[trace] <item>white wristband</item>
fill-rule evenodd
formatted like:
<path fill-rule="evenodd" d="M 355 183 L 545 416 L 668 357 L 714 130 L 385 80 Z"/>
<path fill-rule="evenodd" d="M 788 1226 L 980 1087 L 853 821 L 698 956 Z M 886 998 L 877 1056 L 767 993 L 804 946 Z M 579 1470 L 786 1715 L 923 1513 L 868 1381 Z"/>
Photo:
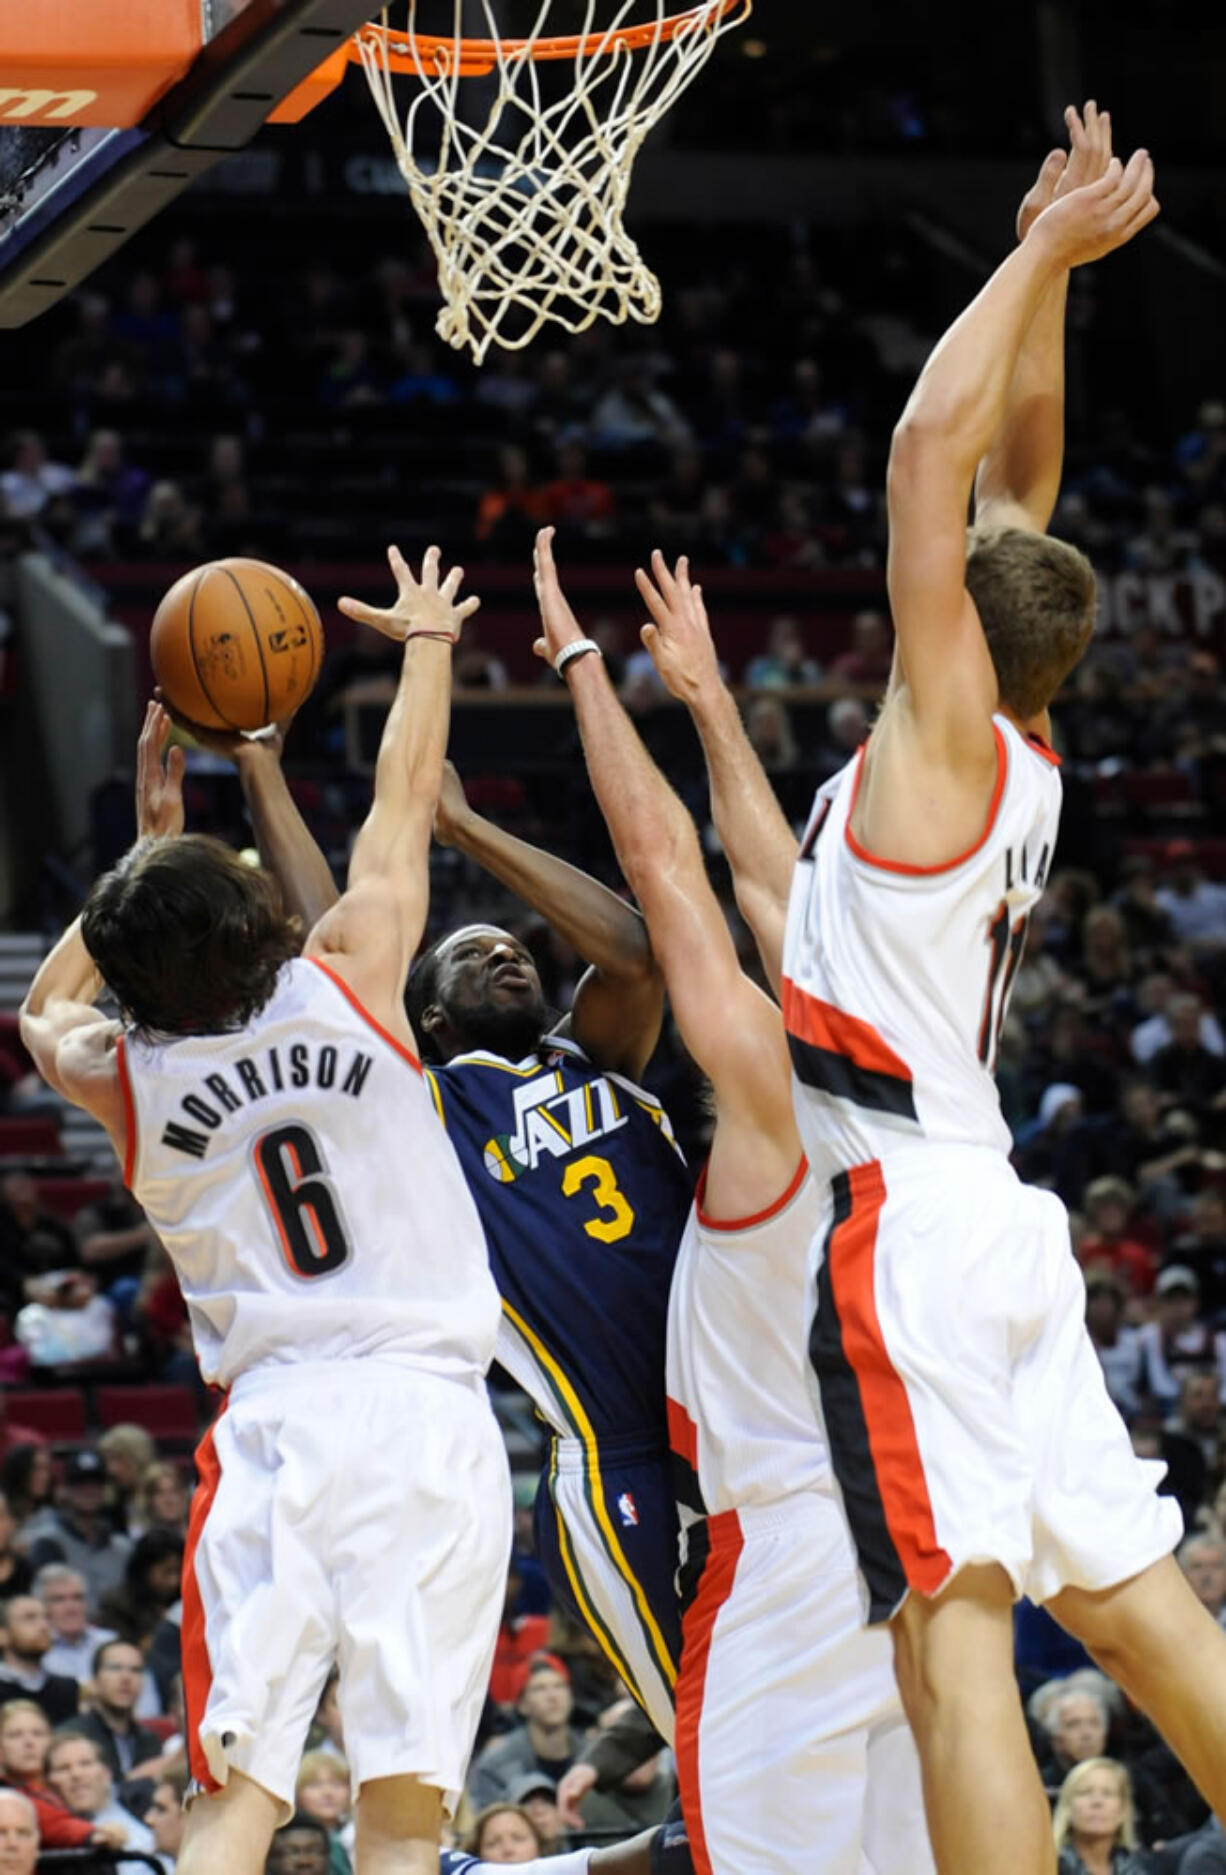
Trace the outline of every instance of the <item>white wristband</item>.
<path fill-rule="evenodd" d="M 599 657 L 603 657 L 601 647 L 595 640 L 585 637 L 567 644 L 557 655 L 554 664 L 555 673 L 561 678 L 567 665 L 577 658 L 589 653 L 594 653 Z"/>

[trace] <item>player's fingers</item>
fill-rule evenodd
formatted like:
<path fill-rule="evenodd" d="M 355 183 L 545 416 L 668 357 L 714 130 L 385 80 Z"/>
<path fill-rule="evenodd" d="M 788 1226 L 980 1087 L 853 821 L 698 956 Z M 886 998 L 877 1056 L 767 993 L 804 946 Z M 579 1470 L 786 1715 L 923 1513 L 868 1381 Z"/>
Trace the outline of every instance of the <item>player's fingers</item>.
<path fill-rule="evenodd" d="M 649 653 L 654 661 L 656 661 L 661 639 L 658 627 L 652 623 L 644 623 L 640 629 L 640 640 L 644 647 Z"/>
<path fill-rule="evenodd" d="M 661 592 L 666 599 L 671 599 L 675 591 L 675 581 L 661 550 L 657 548 L 652 553 L 652 571 Z"/>
<path fill-rule="evenodd" d="M 181 785 L 184 777 L 186 757 L 185 752 L 181 745 L 176 744 L 169 749 L 166 762 L 167 775 L 171 783 L 177 787 Z"/>
<path fill-rule="evenodd" d="M 534 655 L 551 665 L 553 661 L 551 656 L 546 638 L 540 637 L 535 639 L 532 647 Z"/>
<path fill-rule="evenodd" d="M 472 595 L 455 608 L 457 620 L 463 621 L 470 617 L 479 609 L 481 602 L 479 596 Z"/>
<path fill-rule="evenodd" d="M 364 623 L 387 635 L 397 635 L 397 629 L 392 613 L 385 609 L 377 608 L 347 596 L 338 599 L 337 604 L 339 610 L 354 621 Z M 403 635 L 402 629 L 398 635 Z"/>
<path fill-rule="evenodd" d="M 1113 152 L 1111 115 L 1109 111 L 1105 110 L 1099 113 L 1098 129 L 1100 149 L 1104 163 L 1109 161 Z"/>
<path fill-rule="evenodd" d="M 663 628 L 669 623 L 670 609 L 663 596 L 647 575 L 640 569 L 636 574 L 636 580 L 640 594 L 657 625 Z"/>
<path fill-rule="evenodd" d="M 437 591 L 439 583 L 438 576 L 441 557 L 441 550 L 435 545 L 430 545 L 423 557 L 420 585 L 423 590 Z M 406 565 L 405 571 L 409 579 L 413 578 Z"/>
<path fill-rule="evenodd" d="M 675 579 L 678 590 L 683 595 L 688 595 L 690 588 L 690 580 L 688 556 L 680 555 L 676 565 Z"/>
<path fill-rule="evenodd" d="M 462 566 L 454 566 L 443 581 L 440 591 L 445 598 L 453 599 L 464 577 L 464 570 Z"/>

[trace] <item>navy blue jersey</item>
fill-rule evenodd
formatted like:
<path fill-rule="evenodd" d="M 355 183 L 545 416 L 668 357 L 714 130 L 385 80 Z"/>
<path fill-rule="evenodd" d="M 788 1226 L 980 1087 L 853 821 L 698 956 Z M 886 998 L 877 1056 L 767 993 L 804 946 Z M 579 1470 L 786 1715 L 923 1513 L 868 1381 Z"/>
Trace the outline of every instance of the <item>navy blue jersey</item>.
<path fill-rule="evenodd" d="M 516 1064 L 482 1050 L 465 1054 L 428 1074 L 439 1111 L 464 1170 L 486 1232 L 504 1316 L 496 1356 L 559 1435 L 584 1438 L 635 1435 L 667 1445 L 664 1385 L 667 1313 L 671 1276 L 692 1198 L 692 1183 L 665 1112 L 650 1095 L 618 1075 L 598 1072 L 576 1044 L 548 1037 L 538 1054 Z"/>

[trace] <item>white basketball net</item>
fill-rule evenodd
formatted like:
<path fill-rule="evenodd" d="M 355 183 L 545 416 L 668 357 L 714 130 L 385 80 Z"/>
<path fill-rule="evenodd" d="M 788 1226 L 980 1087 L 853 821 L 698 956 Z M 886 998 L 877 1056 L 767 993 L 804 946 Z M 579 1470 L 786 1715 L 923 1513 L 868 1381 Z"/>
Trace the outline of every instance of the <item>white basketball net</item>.
<path fill-rule="evenodd" d="M 511 350 L 527 345 L 548 321 L 580 333 L 598 317 L 651 324 L 660 314 L 661 288 L 623 224 L 633 165 L 647 133 L 700 72 L 721 36 L 747 17 L 752 0 L 708 0 L 688 10 L 671 38 L 662 29 L 671 12 L 666 0 L 654 0 L 658 17 L 649 42 L 632 50 L 616 38 L 619 28 L 643 21 L 643 0 L 586 0 L 573 69 L 573 83 L 562 97 L 548 103 L 532 49 L 543 36 L 553 0 L 541 0 L 530 37 L 510 49 L 499 38 L 491 0 L 480 0 L 498 54 L 493 71 L 484 80 L 460 75 L 459 59 L 421 50 L 416 31 L 417 0 L 409 0 L 406 33 L 358 35 L 363 67 L 412 200 L 436 256 L 444 305 L 436 323 L 440 336 L 481 362 L 494 342 Z M 436 112 L 443 122 L 437 168 L 414 158 L 414 132 L 421 112 Z M 415 91 L 404 118 L 398 109 L 388 51 L 412 58 L 415 70 L 404 79 Z M 454 39 L 459 48 L 464 0 L 454 0 Z M 481 121 L 467 122 L 461 108 L 479 99 Z"/>

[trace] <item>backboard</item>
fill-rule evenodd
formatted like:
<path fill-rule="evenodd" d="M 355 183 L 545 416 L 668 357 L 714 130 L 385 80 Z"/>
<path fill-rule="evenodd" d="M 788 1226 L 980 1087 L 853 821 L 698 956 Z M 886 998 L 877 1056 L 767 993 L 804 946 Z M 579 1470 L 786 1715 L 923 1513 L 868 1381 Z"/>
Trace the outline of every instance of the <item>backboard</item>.
<path fill-rule="evenodd" d="M 71 0 L 0 0 L 0 327 L 23 325 L 72 289 L 209 167 L 248 144 L 277 106 L 376 10 L 373 0 L 91 0 L 87 8 Z"/>

